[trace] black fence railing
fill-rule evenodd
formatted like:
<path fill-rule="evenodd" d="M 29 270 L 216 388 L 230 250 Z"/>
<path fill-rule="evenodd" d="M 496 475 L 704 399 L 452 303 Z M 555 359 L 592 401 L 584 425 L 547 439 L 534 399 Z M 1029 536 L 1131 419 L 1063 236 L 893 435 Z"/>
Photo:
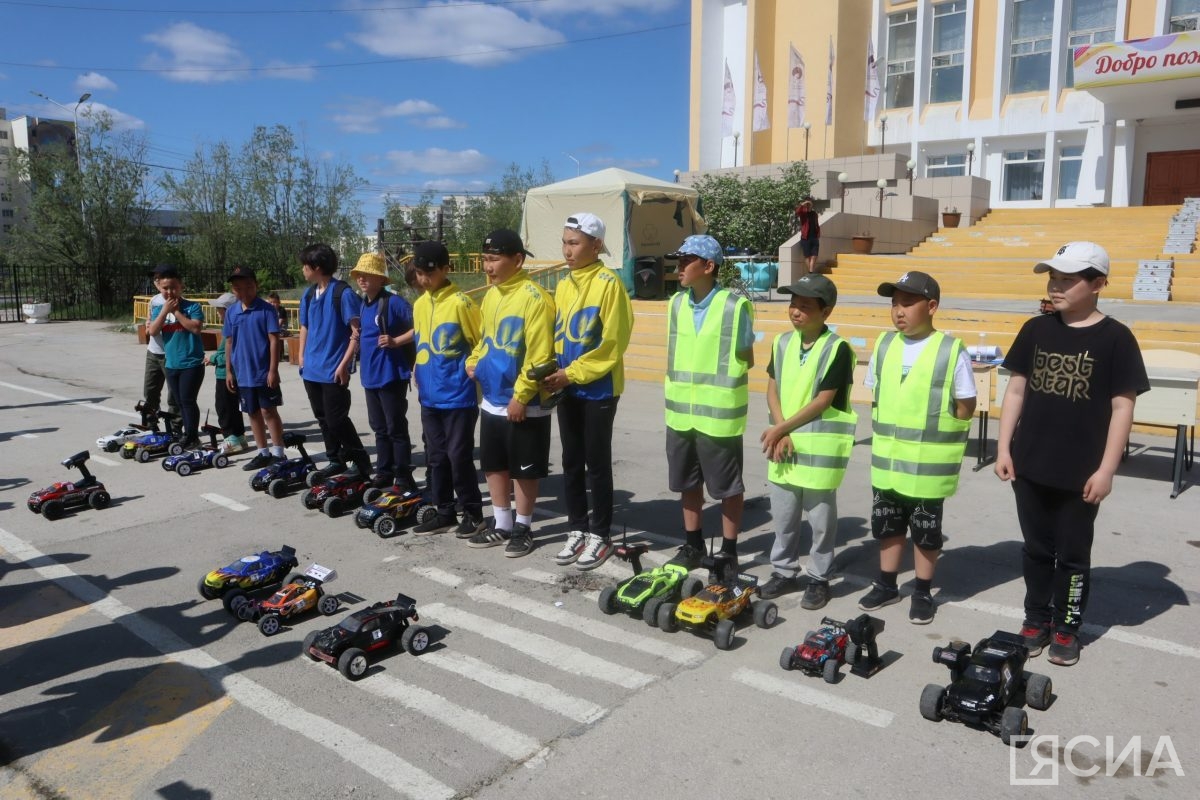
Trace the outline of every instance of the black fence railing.
<path fill-rule="evenodd" d="M 128 266 L 104 269 L 51 266 L 0 266 L 0 322 L 20 322 L 24 317 L 22 305 L 32 303 L 51 303 L 51 320 L 63 321 L 114 318 L 128 316 L 132 308 L 132 298 L 136 295 L 157 293 L 147 266 Z M 228 268 L 189 268 L 184 271 L 185 293 L 218 293 L 224 291 L 227 284 Z"/>

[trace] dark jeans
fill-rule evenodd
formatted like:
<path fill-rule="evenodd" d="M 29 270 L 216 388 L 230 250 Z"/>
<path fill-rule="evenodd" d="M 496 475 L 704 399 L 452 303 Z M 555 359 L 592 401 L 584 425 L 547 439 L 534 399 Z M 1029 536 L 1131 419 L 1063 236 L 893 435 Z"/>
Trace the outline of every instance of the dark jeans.
<path fill-rule="evenodd" d="M 217 383 L 215 387 L 214 404 L 217 415 L 218 423 L 224 435 L 243 437 L 246 432 L 244 420 L 239 405 L 239 396 L 236 390 L 231 393 L 228 389 L 224 378 L 217 378 Z"/>
<path fill-rule="evenodd" d="M 453 516 L 455 495 L 466 516 L 476 520 L 482 518 L 482 499 L 474 457 L 475 430 L 480 410 L 475 406 L 458 409 L 438 409 L 421 406 L 422 427 L 424 432 L 427 484 L 432 502 L 437 506 L 439 514 L 445 517 Z"/>
<path fill-rule="evenodd" d="M 165 355 L 155 354 L 147 350 L 145 360 L 143 394 L 147 408 L 156 410 L 160 410 L 161 394 L 166 381 Z M 168 390 L 168 410 L 176 415 L 180 413 L 179 405 L 173 392 Z"/>
<path fill-rule="evenodd" d="M 351 398 L 349 387 L 334 383 L 319 383 L 304 380 L 305 389 L 314 415 L 322 435 L 328 460 L 340 464 L 356 464 L 364 474 L 370 474 L 370 462 L 349 413 Z"/>
<path fill-rule="evenodd" d="M 167 369 L 167 382 L 171 395 L 179 401 L 185 441 L 198 437 L 199 419 L 198 394 L 206 372 L 202 364 L 198 366 L 184 369 Z"/>
<path fill-rule="evenodd" d="M 408 403 L 407 399 L 408 385 L 407 381 L 396 381 L 379 388 L 364 389 L 366 400 L 369 424 L 375 436 L 376 456 L 376 476 L 391 477 L 396 484 L 409 485 L 413 484 L 411 463 L 412 447 L 407 418 Z"/>
<path fill-rule="evenodd" d="M 600 400 L 582 400 L 568 395 L 563 398 L 557 407 L 557 411 L 562 449 L 562 465 L 564 476 L 564 492 L 570 529 L 593 533 L 607 537 L 611 529 L 613 509 L 612 434 L 619 397 Z M 591 488 L 591 520 L 589 525 L 587 491 Z"/>
<path fill-rule="evenodd" d="M 1052 623 L 1056 629 L 1077 630 L 1081 625 L 1089 594 L 1090 556 L 1094 533 L 1094 522 L 1100 506 L 1083 502 L 1081 490 L 1065 490 L 1049 487 L 1018 477 L 1013 482 L 1018 518 L 1024 540 L 1023 555 L 1023 571 L 1026 588 L 1025 605 L 1026 621 L 1035 624 Z"/>

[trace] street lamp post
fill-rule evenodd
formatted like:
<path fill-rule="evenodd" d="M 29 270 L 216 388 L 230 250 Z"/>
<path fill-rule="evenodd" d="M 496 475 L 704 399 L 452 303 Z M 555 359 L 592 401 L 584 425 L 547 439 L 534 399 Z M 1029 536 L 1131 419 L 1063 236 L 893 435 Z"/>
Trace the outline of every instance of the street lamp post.
<path fill-rule="evenodd" d="M 841 172 L 837 177 L 840 185 L 841 201 L 841 213 L 845 214 L 845 200 L 847 189 L 846 183 L 847 183 L 849 177 L 847 172 Z"/>
<path fill-rule="evenodd" d="M 887 180 L 883 178 L 879 178 L 876 183 L 879 191 L 879 217 L 882 218 L 883 214 L 883 203 L 887 184 Z"/>
<path fill-rule="evenodd" d="M 968 163 L 967 170 L 967 175 L 970 176 L 973 172 L 973 159 L 975 148 L 975 142 L 968 142 L 966 146 Z"/>
<path fill-rule="evenodd" d="M 565 156 L 572 161 L 573 161 L 576 167 L 576 173 L 578 178 L 580 172 L 580 163 L 578 159 L 572 155 L 568 153 L 564 153 Z"/>
<path fill-rule="evenodd" d="M 811 126 L 811 122 L 805 121 L 801 127 L 803 128 L 805 137 L 805 160 L 807 163 L 809 152 L 809 139 Z"/>
<path fill-rule="evenodd" d="M 911 197 L 913 194 L 913 184 L 914 172 L 916 165 L 916 160 L 910 158 L 906 163 L 910 192 Z"/>
<path fill-rule="evenodd" d="M 681 174 L 681 170 L 677 169 L 673 170 L 674 178 L 674 182 L 679 184 Z"/>
<path fill-rule="evenodd" d="M 734 167 L 738 167 L 738 147 L 740 136 L 740 132 L 733 132 L 734 148 Z"/>
<path fill-rule="evenodd" d="M 881 142 L 880 151 L 881 153 L 885 152 L 886 142 L 886 137 L 887 119 L 884 115 L 880 117 L 879 125 L 881 133 Z"/>
<path fill-rule="evenodd" d="M 79 142 L 78 110 L 79 106 L 91 98 L 91 93 L 86 92 L 81 95 L 73 107 L 69 109 L 41 92 L 31 91 L 31 93 L 72 114 L 74 139 L 72 143 L 76 161 L 77 171 L 79 176 L 81 216 L 85 229 L 87 224 L 85 203 L 83 187 L 83 173 Z"/>

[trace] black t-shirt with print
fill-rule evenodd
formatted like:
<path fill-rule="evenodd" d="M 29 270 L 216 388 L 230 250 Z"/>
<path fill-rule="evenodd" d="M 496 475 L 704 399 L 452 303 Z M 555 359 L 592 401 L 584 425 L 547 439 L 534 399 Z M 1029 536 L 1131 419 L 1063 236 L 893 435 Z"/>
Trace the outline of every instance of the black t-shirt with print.
<path fill-rule="evenodd" d="M 1029 319 L 1019 332 L 1002 366 L 1027 378 L 1026 393 L 1011 448 L 1015 474 L 1040 484 L 1067 490 L 1080 490 L 1102 461 L 1111 415 L 1111 399 L 1127 392 L 1142 393 L 1149 390 L 1148 378 L 1136 339 L 1127 327 L 1109 316 L 1088 327 L 1072 327 L 1064 324 L 1059 313 Z"/>
<path fill-rule="evenodd" d="M 818 386 L 818 391 L 837 390 L 831 407 L 843 412 L 850 411 L 850 388 L 853 378 L 856 358 L 848 342 L 842 340 L 834 351 L 830 365 Z M 772 346 L 770 358 L 766 370 L 769 377 L 773 379 L 776 377 L 774 366 L 775 348 Z M 801 365 L 811 351 L 801 349 Z"/>

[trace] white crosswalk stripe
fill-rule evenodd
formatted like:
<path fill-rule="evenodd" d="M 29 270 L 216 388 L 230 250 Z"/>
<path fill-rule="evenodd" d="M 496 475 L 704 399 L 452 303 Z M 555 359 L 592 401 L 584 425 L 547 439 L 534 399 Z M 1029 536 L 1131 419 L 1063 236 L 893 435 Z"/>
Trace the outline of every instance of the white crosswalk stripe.
<path fill-rule="evenodd" d="M 889 711 L 835 695 L 807 686 L 800 682 L 787 680 L 746 668 L 739 668 L 732 676 L 733 680 L 748 686 L 789 700 L 844 716 L 866 724 L 881 728 L 888 727 L 894 719 L 895 715 Z"/>

